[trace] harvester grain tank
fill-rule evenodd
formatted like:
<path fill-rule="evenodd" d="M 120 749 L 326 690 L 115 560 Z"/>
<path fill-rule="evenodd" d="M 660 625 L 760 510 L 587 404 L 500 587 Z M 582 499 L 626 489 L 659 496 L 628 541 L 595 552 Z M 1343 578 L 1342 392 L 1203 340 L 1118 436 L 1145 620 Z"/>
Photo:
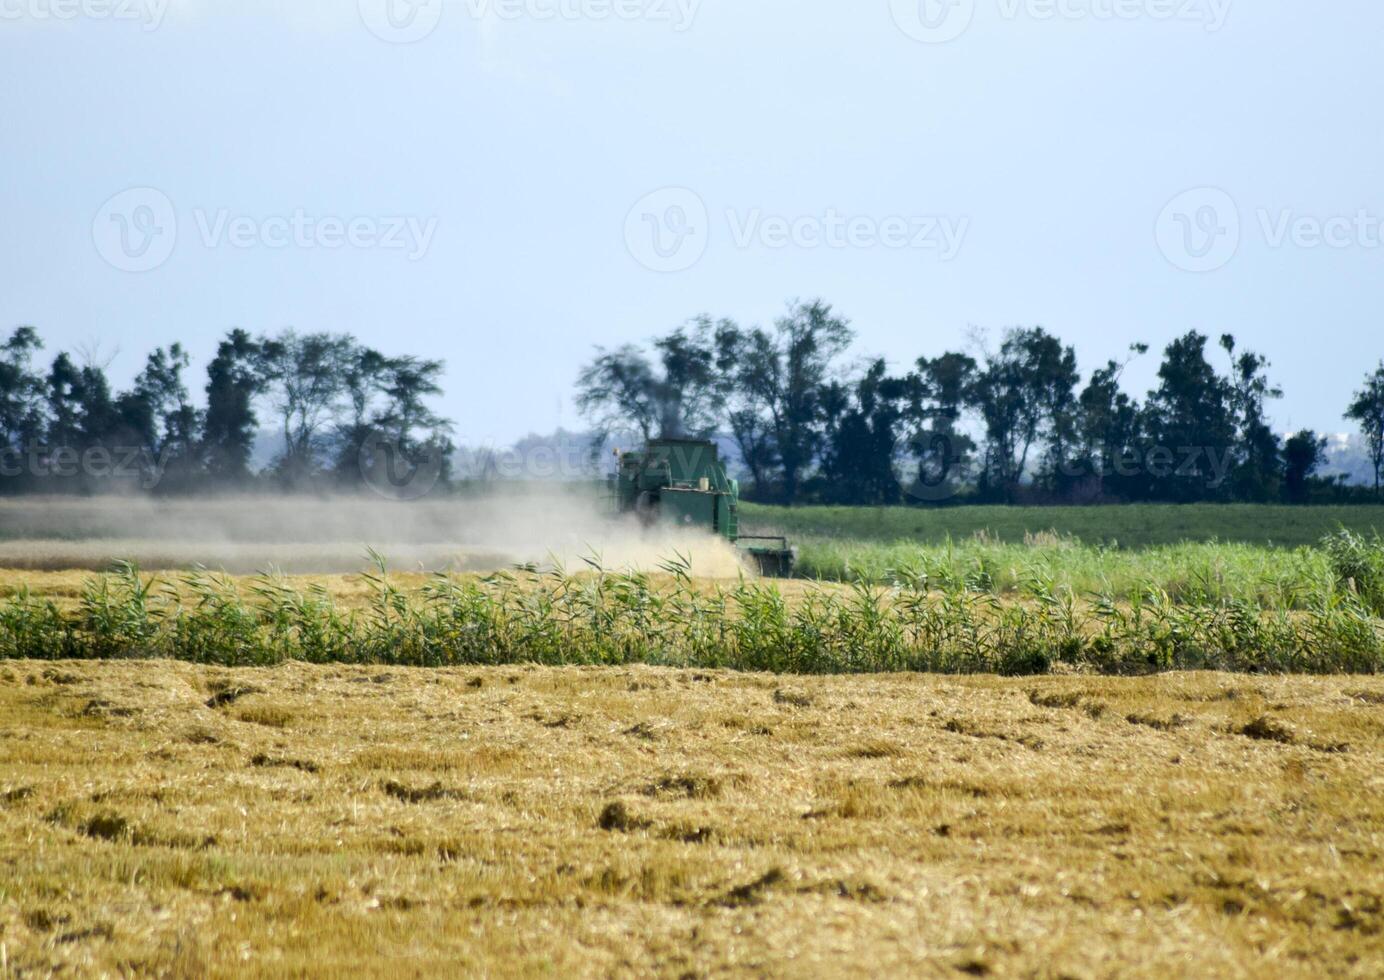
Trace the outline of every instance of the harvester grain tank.
<path fill-rule="evenodd" d="M 739 481 L 729 478 L 715 443 L 703 440 L 661 439 L 649 441 L 641 452 L 617 452 L 617 471 L 611 478 L 615 509 L 621 515 L 636 515 L 646 526 L 661 525 L 702 530 L 719 536 L 742 549 L 765 575 L 786 576 L 791 574 L 796 554 L 783 536 L 741 535 L 739 524 Z"/>

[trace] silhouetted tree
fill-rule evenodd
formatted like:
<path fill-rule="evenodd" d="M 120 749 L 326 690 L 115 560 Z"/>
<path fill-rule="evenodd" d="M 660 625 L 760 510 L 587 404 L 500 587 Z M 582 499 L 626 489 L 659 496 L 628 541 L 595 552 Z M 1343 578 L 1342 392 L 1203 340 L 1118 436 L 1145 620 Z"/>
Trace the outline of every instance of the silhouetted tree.
<path fill-rule="evenodd" d="M 1009 330 L 997 353 L 989 354 L 971 386 L 969 402 L 979 413 L 985 428 L 986 442 L 981 492 L 1011 500 L 1029 464 L 1031 453 L 1041 443 L 1046 443 L 1042 469 L 1047 480 L 1076 438 L 1076 385 L 1079 379 L 1074 352 L 1040 327 Z"/>
<path fill-rule="evenodd" d="M 1078 398 L 1077 446 L 1076 457 L 1068 471 L 1073 479 L 1090 478 L 1096 495 L 1101 496 L 1109 490 L 1126 495 L 1138 493 L 1142 485 L 1140 481 L 1123 475 L 1132 471 L 1140 440 L 1140 409 L 1136 401 L 1121 389 L 1120 380 L 1128 363 L 1111 360 L 1106 366 L 1094 371 Z M 1147 345 L 1135 344 L 1131 346 L 1131 360 L 1148 352 Z"/>
<path fill-rule="evenodd" d="M 337 426 L 337 443 L 334 467 L 338 481 L 351 485 L 359 483 L 362 477 L 360 458 L 362 447 L 375 431 L 378 412 L 375 403 L 385 384 L 389 361 L 382 353 L 368 347 L 358 346 L 346 358 L 343 379 L 348 405 L 348 414 Z"/>
<path fill-rule="evenodd" d="M 916 476 L 909 492 L 914 499 L 923 502 L 937 502 L 954 496 L 967 474 L 976 445 L 974 440 L 960 428 L 962 413 L 974 383 L 978 364 L 974 359 L 964 354 L 948 352 L 934 359 L 920 358 L 916 364 L 916 371 L 907 378 L 908 420 L 911 427 L 908 443 L 916 466 Z"/>
<path fill-rule="evenodd" d="M 1283 453 L 1285 464 L 1283 491 L 1284 499 L 1289 503 L 1299 504 L 1308 502 L 1311 480 L 1320 466 L 1325 461 L 1327 442 L 1325 438 L 1320 438 L 1311 430 L 1303 430 L 1288 438 L 1284 444 Z"/>
<path fill-rule="evenodd" d="M 163 490 L 187 489 L 202 473 L 199 432 L 202 427 L 202 413 L 192 406 L 182 373 L 191 361 L 179 343 L 166 349 L 158 348 L 149 355 L 145 367 L 135 380 L 133 389 L 118 396 L 116 404 L 121 421 L 122 437 L 137 441 L 141 450 L 141 460 L 148 476 Z"/>
<path fill-rule="evenodd" d="M 53 361 L 46 378 L 47 424 L 46 441 L 49 447 L 75 446 L 79 440 L 81 412 L 80 398 L 81 386 L 80 371 L 66 352 L 60 352 Z"/>
<path fill-rule="evenodd" d="M 21 326 L 13 331 L 9 339 L 0 348 L 0 445 L 12 448 L 34 448 L 44 437 L 45 414 L 44 409 L 46 387 L 43 377 L 35 373 L 32 366 L 33 355 L 44 346 L 36 330 L 29 326 Z"/>
<path fill-rule="evenodd" d="M 645 440 L 656 438 L 704 438 L 713 432 L 723 416 L 724 393 L 717 365 L 716 327 L 705 315 L 652 342 L 657 355 L 657 367 L 644 350 L 633 344 L 608 351 L 598 347 L 598 356 L 581 371 L 577 383 L 577 407 L 597 427 L 596 444 L 602 444 L 614 430 L 634 427 Z"/>
<path fill-rule="evenodd" d="M 775 441 L 775 429 L 771 398 L 777 362 L 773 336 L 762 330 L 743 332 L 730 321 L 723 321 L 717 333 L 718 366 L 727 400 L 727 420 L 745 466 L 750 470 L 756 495 L 765 498 L 771 496 L 774 477 L 781 462 Z"/>
<path fill-rule="evenodd" d="M 277 336 L 260 339 L 260 360 L 272 402 L 281 422 L 284 447 L 276 467 L 281 480 L 291 485 L 315 477 L 321 468 L 321 454 L 326 447 L 326 438 L 336 420 L 346 388 L 346 377 L 356 345 L 350 336 L 319 333 L 301 335 L 288 329 Z"/>
<path fill-rule="evenodd" d="M 1163 499 L 1182 501 L 1231 497 L 1232 487 L 1217 483 L 1219 473 L 1210 453 L 1224 465 L 1231 461 L 1236 443 L 1235 393 L 1230 384 L 1220 377 L 1206 359 L 1207 336 L 1193 331 L 1167 345 L 1158 374 L 1159 386 L 1150 394 L 1144 410 L 1148 443 L 1144 458 L 1153 496 Z"/>
<path fill-rule="evenodd" d="M 1266 372 L 1269 362 L 1262 356 L 1250 351 L 1237 352 L 1236 338 L 1229 334 L 1221 336 L 1221 345 L 1231 359 L 1231 403 L 1238 429 L 1238 449 L 1234 472 L 1236 499 L 1261 502 L 1277 499 L 1283 474 L 1280 441 L 1268 424 L 1265 407 L 1266 400 L 1282 398 L 1282 390 L 1268 380 Z"/>
<path fill-rule="evenodd" d="M 1364 437 L 1373 468 L 1376 497 L 1381 493 L 1381 478 L 1384 474 L 1384 361 L 1379 368 L 1366 377 L 1364 387 L 1356 393 L 1345 417 L 1357 423 Z"/>
<path fill-rule="evenodd" d="M 819 300 L 791 304 L 788 313 L 777 320 L 772 332 L 757 328 L 735 340 L 726 338 L 727 345 L 737 349 L 737 366 L 731 377 L 742 396 L 752 417 L 741 416 L 738 427 L 743 431 L 763 431 L 777 464 L 783 503 L 796 503 L 805 476 L 818 458 L 824 439 L 824 398 L 838 358 L 854 337 L 848 321 L 836 315 L 830 305 Z"/>
<path fill-rule="evenodd" d="M 146 406 L 131 393 L 114 396 L 102 365 L 91 360 L 79 367 L 65 351 L 56 356 L 46 378 L 46 465 L 41 474 L 43 491 L 93 490 L 109 482 L 113 469 L 124 471 L 132 459 L 148 465 L 146 449 L 154 426 Z M 131 479 L 141 475 L 138 469 L 127 470 Z"/>
<path fill-rule="evenodd" d="M 896 468 L 901 426 L 905 418 L 908 384 L 905 380 L 889 377 L 884 360 L 877 360 L 852 384 L 836 382 L 827 385 L 823 395 L 823 407 L 826 429 L 821 465 L 822 483 L 821 497 L 827 502 L 854 505 L 885 505 L 898 503 L 902 496 Z"/>
<path fill-rule="evenodd" d="M 217 354 L 208 366 L 207 403 L 203 429 L 203 443 L 207 469 L 213 480 L 228 484 L 242 484 L 250 478 L 250 465 L 258 424 L 254 400 L 266 388 L 261 368 L 261 347 L 245 330 L 235 329 L 218 346 Z"/>
<path fill-rule="evenodd" d="M 386 360 L 381 391 L 385 399 L 382 409 L 373 421 L 374 427 L 384 433 L 405 458 L 417 464 L 425 456 L 434 457 L 440 465 L 439 478 L 444 481 L 449 478 L 452 444 L 450 440 L 451 422 L 431 409 L 425 400 L 442 395 L 440 380 L 444 370 L 444 362 L 405 356 Z"/>

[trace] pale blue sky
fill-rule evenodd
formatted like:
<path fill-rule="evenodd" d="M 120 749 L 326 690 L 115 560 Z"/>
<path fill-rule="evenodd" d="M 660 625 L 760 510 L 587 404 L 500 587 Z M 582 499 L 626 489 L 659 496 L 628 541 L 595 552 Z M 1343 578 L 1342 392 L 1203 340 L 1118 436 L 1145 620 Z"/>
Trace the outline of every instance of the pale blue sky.
<path fill-rule="evenodd" d="M 856 323 L 859 353 L 884 355 L 897 365 L 965 343 L 968 328 L 1042 324 L 1075 345 L 1088 370 L 1140 339 L 1158 346 L 1190 328 L 1233 333 L 1270 356 L 1289 397 L 1275 409 L 1279 424 L 1345 431 L 1340 412 L 1363 373 L 1383 355 L 1384 256 L 1378 224 L 1384 216 L 1383 6 L 1374 0 L 951 0 L 869 0 L 427 0 L 413 11 L 401 0 L 0 0 L 0 269 L 0 327 L 35 323 L 54 349 L 101 345 L 117 382 L 131 377 L 149 347 L 181 339 L 203 363 L 226 328 L 348 331 L 385 350 L 443 356 L 458 441 L 475 444 L 578 423 L 570 404 L 571 380 L 593 345 L 638 340 L 702 311 L 767 323 L 790 297 L 825 296 Z M 1142 395 L 1157 364 L 1152 355 L 1128 376 Z"/>

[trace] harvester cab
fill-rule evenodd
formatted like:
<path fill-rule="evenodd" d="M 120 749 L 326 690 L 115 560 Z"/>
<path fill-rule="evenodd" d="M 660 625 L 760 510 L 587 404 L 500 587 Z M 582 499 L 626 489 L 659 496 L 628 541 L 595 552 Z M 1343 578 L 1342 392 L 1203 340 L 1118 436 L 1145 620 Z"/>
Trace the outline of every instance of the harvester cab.
<path fill-rule="evenodd" d="M 611 477 L 615 509 L 621 515 L 635 514 L 645 526 L 662 525 L 701 530 L 717 535 L 742 548 L 763 575 L 786 576 L 791 574 L 796 554 L 783 536 L 741 535 L 739 524 L 739 483 L 728 476 L 715 442 L 700 440 L 663 439 L 650 441 L 641 452 L 616 452 L 618 470 Z"/>

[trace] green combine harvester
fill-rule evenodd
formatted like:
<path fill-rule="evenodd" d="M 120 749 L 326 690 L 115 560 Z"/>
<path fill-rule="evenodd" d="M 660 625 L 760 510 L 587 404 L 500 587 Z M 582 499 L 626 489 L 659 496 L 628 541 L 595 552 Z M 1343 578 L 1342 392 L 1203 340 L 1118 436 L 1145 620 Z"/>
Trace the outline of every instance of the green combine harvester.
<path fill-rule="evenodd" d="M 641 452 L 617 452 L 618 471 L 610 477 L 617 514 L 637 516 L 645 526 L 661 525 L 704 530 L 739 546 L 754 562 L 761 574 L 780 577 L 791 576 L 796 555 L 783 536 L 741 535 L 739 525 L 739 482 L 729 478 L 713 441 L 664 439 L 650 441 Z"/>

